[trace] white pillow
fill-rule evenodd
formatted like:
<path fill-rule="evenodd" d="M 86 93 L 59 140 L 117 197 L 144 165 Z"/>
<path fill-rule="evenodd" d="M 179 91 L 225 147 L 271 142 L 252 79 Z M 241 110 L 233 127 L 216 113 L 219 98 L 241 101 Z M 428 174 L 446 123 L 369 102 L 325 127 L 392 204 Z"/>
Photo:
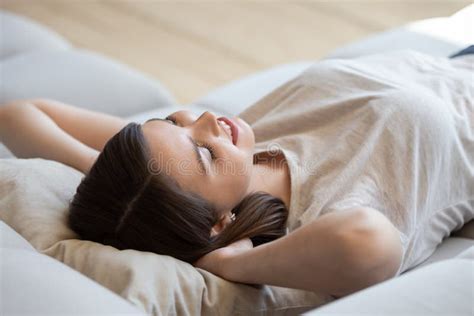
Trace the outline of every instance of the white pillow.
<path fill-rule="evenodd" d="M 2 304 L 0 308 L 0 315 L 51 315 L 55 314 L 68 315 L 72 313 L 79 315 L 118 314 L 133 316 L 146 315 L 112 292 L 67 266 L 48 256 L 39 253 L 22 237 L 2 221 L 0 221 L 0 270 L 2 274 L 1 283 L 0 300 Z M 102 304 L 97 304 L 98 300 Z"/>
<path fill-rule="evenodd" d="M 237 314 L 248 315 L 301 313 L 330 301 L 331 297 L 307 291 L 271 286 L 253 287 L 245 284 L 229 282 L 202 269 L 196 269 L 192 265 L 169 256 L 131 250 L 120 251 L 112 247 L 89 241 L 78 240 L 76 234 L 65 225 L 68 206 L 83 175 L 79 171 L 57 162 L 41 159 L 0 159 L 0 218 L 19 233 L 35 247 L 39 252 L 53 257 L 94 280 L 126 299 L 149 314 L 158 315 L 178 314 L 183 315 L 212 315 Z"/>

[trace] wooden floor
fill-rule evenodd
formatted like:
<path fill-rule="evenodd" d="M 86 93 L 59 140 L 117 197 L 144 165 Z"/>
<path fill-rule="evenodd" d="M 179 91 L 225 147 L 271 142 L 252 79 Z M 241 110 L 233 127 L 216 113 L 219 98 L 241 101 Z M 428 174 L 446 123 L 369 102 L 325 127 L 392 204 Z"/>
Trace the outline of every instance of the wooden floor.
<path fill-rule="evenodd" d="M 344 44 L 361 38 L 375 32 L 398 26 L 410 21 L 432 17 L 450 15 L 473 2 L 448 0 L 440 1 L 412 0 L 394 1 L 303 1 L 299 2 L 247 1 L 193 1 L 177 2 L 173 1 L 57 0 L 0 0 L 0 7 L 29 17 L 55 30 L 77 47 L 94 50 L 132 66 L 160 80 L 176 97 L 179 102 L 188 103 L 226 82 L 277 64 L 305 60 L 315 60 Z"/>

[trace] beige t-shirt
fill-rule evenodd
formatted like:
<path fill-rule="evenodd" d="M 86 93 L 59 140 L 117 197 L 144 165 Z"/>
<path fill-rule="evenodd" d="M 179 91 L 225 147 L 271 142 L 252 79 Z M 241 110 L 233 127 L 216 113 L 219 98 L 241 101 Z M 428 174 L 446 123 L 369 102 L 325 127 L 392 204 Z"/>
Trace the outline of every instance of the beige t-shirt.
<path fill-rule="evenodd" d="M 392 53 L 367 56 L 349 60 L 325 60 L 316 63 L 297 77 L 278 88 L 243 112 L 239 116 L 250 124 L 255 133 L 256 141 L 255 153 L 271 149 L 280 149 L 287 159 L 291 176 L 291 196 L 288 228 L 290 232 L 326 213 L 356 206 L 372 207 L 383 213 L 398 229 L 403 247 L 403 261 L 397 275 L 424 261 L 444 238 L 474 217 L 474 55 L 453 59 L 434 57 L 411 51 L 398 51 Z"/>

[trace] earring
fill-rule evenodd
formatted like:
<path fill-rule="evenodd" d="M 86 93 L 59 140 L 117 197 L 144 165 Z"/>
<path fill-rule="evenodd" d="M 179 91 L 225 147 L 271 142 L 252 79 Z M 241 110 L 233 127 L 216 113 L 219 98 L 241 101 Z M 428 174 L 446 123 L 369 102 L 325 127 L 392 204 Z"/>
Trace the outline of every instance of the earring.
<path fill-rule="evenodd" d="M 231 213 L 230 219 L 232 220 L 230 221 L 235 221 L 236 216 L 235 213 Z"/>

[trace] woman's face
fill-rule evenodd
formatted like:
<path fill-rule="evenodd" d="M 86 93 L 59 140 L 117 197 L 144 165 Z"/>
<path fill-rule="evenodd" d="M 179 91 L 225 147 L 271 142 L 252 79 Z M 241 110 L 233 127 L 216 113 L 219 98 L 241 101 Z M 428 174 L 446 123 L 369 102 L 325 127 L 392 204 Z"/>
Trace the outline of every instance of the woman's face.
<path fill-rule="evenodd" d="M 153 118 L 142 124 L 143 133 L 151 148 L 153 157 L 148 166 L 150 171 L 155 173 L 163 172 L 175 179 L 184 190 L 197 193 L 215 205 L 221 214 L 230 210 L 242 200 L 247 193 L 251 177 L 255 139 L 252 129 L 246 122 L 237 117 L 227 118 L 232 121 L 237 131 L 232 131 L 222 119 L 207 111 L 198 117 L 189 111 L 182 110 L 173 113 L 164 119 Z"/>

